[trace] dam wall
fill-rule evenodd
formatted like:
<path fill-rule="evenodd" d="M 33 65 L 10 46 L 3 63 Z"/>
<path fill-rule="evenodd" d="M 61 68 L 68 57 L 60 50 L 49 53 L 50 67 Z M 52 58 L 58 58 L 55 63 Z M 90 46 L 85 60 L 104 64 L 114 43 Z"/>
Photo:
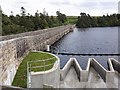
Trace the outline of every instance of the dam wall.
<path fill-rule="evenodd" d="M 0 52 L 1 50 L 0 55 L 0 84 L 5 85 L 11 85 L 11 84 L 13 80 L 17 70 L 24 57 L 31 51 L 37 51 L 46 50 L 46 45 L 50 45 L 52 44 L 61 38 L 72 30 L 73 30 L 73 25 L 65 25 L 67 26 L 63 26 L 52 28 L 41 30 L 29 32 L 15 35 L 11 35 L 0 37 L 2 38 L 0 42 Z"/>
<path fill-rule="evenodd" d="M 5 36 L 0 36 L 0 41 L 3 41 L 11 39 L 23 37 L 28 36 L 32 36 L 39 35 L 43 33 L 49 32 L 60 29 L 64 29 L 68 27 L 71 27 L 72 26 L 72 28 L 76 26 L 73 25 L 67 25 L 65 26 L 60 26 L 51 28 L 45 29 L 34 31 L 27 32 L 18 34 L 7 35 Z"/>

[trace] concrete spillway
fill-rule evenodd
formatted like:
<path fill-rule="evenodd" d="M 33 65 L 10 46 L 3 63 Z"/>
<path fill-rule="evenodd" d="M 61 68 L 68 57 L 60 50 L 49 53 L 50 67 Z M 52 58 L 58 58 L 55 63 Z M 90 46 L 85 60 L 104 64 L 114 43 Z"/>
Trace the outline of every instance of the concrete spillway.
<path fill-rule="evenodd" d="M 61 81 L 60 86 L 62 88 L 68 87 L 71 88 L 78 87 L 79 89 L 79 80 L 76 72 L 74 68 L 75 67 L 71 67 L 67 75 L 66 74 L 66 79 L 65 77 L 64 81 Z"/>
<path fill-rule="evenodd" d="M 112 58 L 111 57 L 108 61 L 109 68 L 109 71 L 105 69 L 105 68 L 94 59 L 92 59 L 92 58 L 88 60 L 87 70 L 86 68 L 86 70 L 82 70 L 80 66 L 75 58 L 71 58 L 64 67 L 61 71 L 61 77 L 60 88 L 119 88 L 120 82 L 120 74 L 119 72 L 120 68 L 119 70 L 120 63 L 114 59 Z"/>
<path fill-rule="evenodd" d="M 120 82 L 120 68 L 119 70 L 120 62 L 112 58 L 109 58 L 108 60 L 108 64 L 109 70 L 106 70 L 98 61 L 93 58 L 89 58 L 87 65 L 86 70 L 83 70 L 78 62 L 76 58 L 70 58 L 66 64 L 63 68 L 64 69 L 60 69 L 60 66 L 56 66 L 61 64 L 58 62 L 54 65 L 53 69 L 52 69 L 48 72 L 40 73 L 42 72 L 33 73 L 35 72 L 30 72 L 31 74 L 31 86 L 28 88 L 43 88 L 44 86 L 56 88 L 107 88 L 105 89 L 112 88 L 120 88 L 119 86 Z M 58 60 L 59 62 L 59 57 Z"/>
<path fill-rule="evenodd" d="M 66 79 L 65 77 L 64 81 L 61 82 L 60 87 L 63 88 L 97 88 L 95 87 L 100 88 L 106 88 L 106 85 L 103 80 L 96 71 L 92 68 L 91 67 L 88 79 L 88 82 L 80 82 L 78 78 L 77 74 L 74 67 L 71 67 L 67 75 L 66 74 Z"/>
<path fill-rule="evenodd" d="M 89 76 L 88 77 L 88 81 L 86 82 L 80 82 L 78 78 L 77 74 L 74 67 L 71 67 L 67 75 L 66 76 L 66 77 L 63 82 L 62 80 L 60 83 L 60 88 L 114 88 L 118 87 L 119 83 L 118 85 L 118 80 L 120 80 L 120 75 L 118 78 L 118 74 L 117 71 L 115 75 L 115 79 L 112 83 L 108 83 L 106 84 L 99 74 L 96 72 L 94 68 L 90 68 Z"/>

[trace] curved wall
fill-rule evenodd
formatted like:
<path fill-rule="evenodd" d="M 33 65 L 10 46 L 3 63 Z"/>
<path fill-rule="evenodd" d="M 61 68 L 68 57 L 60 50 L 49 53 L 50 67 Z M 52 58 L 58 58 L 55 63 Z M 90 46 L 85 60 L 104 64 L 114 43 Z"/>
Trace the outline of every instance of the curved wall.
<path fill-rule="evenodd" d="M 28 84 L 29 87 L 27 88 L 42 88 L 46 86 L 50 86 L 54 88 L 59 88 L 60 82 L 60 61 L 58 57 L 52 54 L 54 56 L 58 59 L 57 60 L 54 65 L 53 68 L 47 71 L 37 72 L 31 72 L 30 75 L 31 80 L 30 87 Z"/>

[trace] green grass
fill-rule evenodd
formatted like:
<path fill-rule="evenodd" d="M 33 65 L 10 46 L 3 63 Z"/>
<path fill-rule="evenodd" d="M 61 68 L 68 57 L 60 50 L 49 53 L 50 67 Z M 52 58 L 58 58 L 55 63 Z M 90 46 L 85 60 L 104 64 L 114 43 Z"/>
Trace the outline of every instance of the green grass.
<path fill-rule="evenodd" d="M 31 62 L 31 67 L 36 66 L 41 66 L 51 64 L 55 62 L 56 60 L 56 58 L 54 58 L 55 57 L 47 53 L 37 52 L 30 52 L 23 60 L 18 69 L 13 82 L 12 85 L 15 86 L 26 88 L 27 86 L 27 62 L 34 61 L 43 60 L 51 58 L 52 58 L 54 59 L 52 59 L 49 61 L 48 61 L 42 62 L 44 61 L 40 62 Z M 48 66 L 44 68 L 36 68 L 30 69 L 35 72 L 38 71 L 48 70 L 52 68 L 54 66 L 52 65 L 50 66 Z"/>
<path fill-rule="evenodd" d="M 76 24 L 77 20 L 78 20 L 78 16 L 67 16 L 67 24 Z"/>

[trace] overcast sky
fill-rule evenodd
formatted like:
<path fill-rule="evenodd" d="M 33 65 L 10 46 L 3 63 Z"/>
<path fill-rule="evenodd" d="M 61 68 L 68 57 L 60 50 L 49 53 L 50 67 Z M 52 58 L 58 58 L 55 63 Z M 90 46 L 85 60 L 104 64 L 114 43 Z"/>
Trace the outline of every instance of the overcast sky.
<path fill-rule="evenodd" d="M 0 0 L 0 4 L 2 9 L 5 14 L 10 15 L 12 10 L 15 16 L 15 14 L 20 14 L 20 7 L 22 7 L 22 6 L 26 9 L 27 13 L 33 14 L 38 10 L 39 12 L 43 12 L 43 7 L 47 11 L 49 15 L 56 15 L 56 11 L 59 10 L 60 10 L 60 12 L 65 14 L 69 16 L 74 15 L 74 16 L 78 16 L 80 12 L 84 12 L 89 14 L 93 16 L 106 15 L 107 13 L 110 14 L 117 13 L 118 11 L 118 1 L 120 0 Z"/>

